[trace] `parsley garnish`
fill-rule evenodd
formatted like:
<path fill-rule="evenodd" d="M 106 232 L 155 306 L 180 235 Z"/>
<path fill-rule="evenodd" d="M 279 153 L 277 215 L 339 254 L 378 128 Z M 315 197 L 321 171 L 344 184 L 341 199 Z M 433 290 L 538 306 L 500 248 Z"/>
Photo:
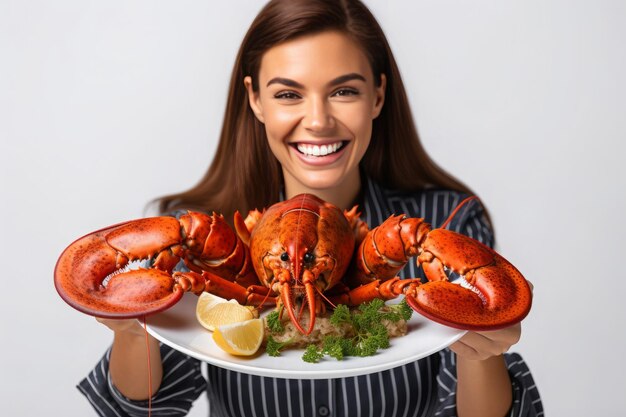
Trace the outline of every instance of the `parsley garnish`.
<path fill-rule="evenodd" d="M 314 344 L 308 345 L 302 357 L 305 362 L 317 363 L 326 356 L 341 360 L 348 356 L 370 356 L 376 354 L 379 349 L 384 349 L 390 346 L 388 331 L 382 321 L 397 322 L 401 320 L 409 320 L 413 311 L 404 300 L 398 304 L 386 306 L 383 300 L 375 299 L 370 302 L 361 304 L 357 309 L 351 310 L 345 305 L 338 305 L 330 317 L 330 323 L 337 327 L 347 325 L 351 327 L 353 336 L 348 337 L 330 336 L 325 336 L 319 346 Z M 272 356 L 280 356 L 280 350 L 290 345 L 291 341 L 281 343 L 274 340 L 270 334 L 266 347 L 267 353 Z M 267 318 L 269 328 L 272 333 L 279 334 L 285 330 L 280 320 L 278 312 L 272 312 Z"/>

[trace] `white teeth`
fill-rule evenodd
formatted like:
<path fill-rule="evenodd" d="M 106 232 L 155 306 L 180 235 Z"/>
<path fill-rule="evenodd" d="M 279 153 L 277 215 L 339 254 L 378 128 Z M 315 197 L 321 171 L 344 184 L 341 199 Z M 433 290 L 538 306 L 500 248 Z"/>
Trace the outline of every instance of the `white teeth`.
<path fill-rule="evenodd" d="M 296 148 L 302 153 L 306 155 L 321 156 L 325 156 L 335 152 L 342 147 L 342 142 L 337 142 L 332 144 L 319 146 L 317 145 L 303 144 L 299 143 Z"/>

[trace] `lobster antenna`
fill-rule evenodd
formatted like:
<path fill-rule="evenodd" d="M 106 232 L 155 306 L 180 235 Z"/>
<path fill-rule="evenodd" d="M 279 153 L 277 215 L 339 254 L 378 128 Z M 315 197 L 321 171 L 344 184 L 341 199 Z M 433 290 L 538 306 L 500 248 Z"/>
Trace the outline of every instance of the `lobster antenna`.
<path fill-rule="evenodd" d="M 315 287 L 316 290 L 325 301 L 335 309 L 336 307 L 336 305 L 329 300 L 319 288 Z"/>
<path fill-rule="evenodd" d="M 446 228 L 446 227 L 454 217 L 461 208 L 469 202 L 473 200 L 479 200 L 477 196 L 469 196 L 460 202 L 451 213 L 445 221 L 440 227 L 441 229 Z"/>
<path fill-rule="evenodd" d="M 260 313 L 262 308 L 269 297 L 270 292 L 268 290 L 264 298 L 261 302 L 261 303 L 256 306 L 256 310 Z M 271 286 L 275 280 L 275 278 L 270 285 L 270 289 L 271 287 Z"/>
<path fill-rule="evenodd" d="M 143 324 L 145 336 L 146 350 L 147 355 L 148 377 L 148 395 L 149 393 L 148 402 L 148 417 L 152 415 L 151 413 L 152 409 L 152 397 L 153 393 L 152 380 L 152 376 L 151 365 L 149 340 L 147 328 L 147 322 L 145 314 L 143 317 Z"/>
<path fill-rule="evenodd" d="M 300 319 L 301 318 L 304 311 L 305 307 L 308 302 L 306 298 L 307 297 L 303 297 L 303 301 L 300 307 L 300 311 L 298 313 L 298 319 Z"/>

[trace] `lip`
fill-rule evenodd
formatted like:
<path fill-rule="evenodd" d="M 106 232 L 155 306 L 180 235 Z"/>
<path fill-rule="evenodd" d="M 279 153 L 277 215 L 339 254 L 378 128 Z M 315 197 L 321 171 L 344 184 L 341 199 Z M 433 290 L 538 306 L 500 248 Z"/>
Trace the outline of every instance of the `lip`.
<path fill-rule="evenodd" d="M 332 164 L 341 158 L 345 154 L 347 149 L 351 144 L 353 142 L 346 140 L 329 140 L 324 142 L 316 141 L 301 141 L 289 143 L 290 152 L 296 155 L 297 158 L 304 163 L 311 166 L 323 166 Z M 323 156 L 306 155 L 300 152 L 297 148 L 297 144 L 307 144 L 320 146 L 333 144 L 341 141 L 344 145 L 336 152 Z"/>

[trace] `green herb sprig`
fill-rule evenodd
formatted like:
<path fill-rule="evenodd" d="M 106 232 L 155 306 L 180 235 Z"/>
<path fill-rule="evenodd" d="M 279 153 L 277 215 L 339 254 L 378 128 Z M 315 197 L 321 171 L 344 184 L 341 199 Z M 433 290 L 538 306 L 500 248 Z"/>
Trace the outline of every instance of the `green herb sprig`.
<path fill-rule="evenodd" d="M 273 333 L 281 333 L 285 331 L 284 326 L 281 320 L 279 311 L 275 310 L 267 315 L 266 319 L 269 330 Z"/>
<path fill-rule="evenodd" d="M 271 356 L 280 356 L 280 351 L 293 343 L 293 339 L 290 339 L 284 342 L 278 342 L 270 335 L 267 340 L 265 349 L 267 354 Z"/>
<path fill-rule="evenodd" d="M 330 323 L 337 327 L 350 326 L 353 330 L 353 337 L 325 336 L 319 346 L 314 344 L 308 345 L 302 357 L 305 362 L 316 363 L 328 356 L 342 361 L 347 356 L 357 356 L 361 357 L 375 355 L 379 349 L 384 349 L 390 346 L 388 331 L 382 321 L 397 322 L 401 320 L 409 320 L 412 315 L 413 311 L 404 300 L 398 304 L 386 306 L 383 300 L 375 299 L 370 302 L 361 304 L 357 309 L 351 310 L 345 305 L 338 305 L 330 317 Z M 272 356 L 280 356 L 280 350 L 288 347 L 292 341 L 276 342 L 270 334 L 266 347 L 266 352 Z M 279 334 L 284 331 L 284 327 L 280 320 L 278 312 L 273 312 L 266 318 L 271 332 Z"/>

